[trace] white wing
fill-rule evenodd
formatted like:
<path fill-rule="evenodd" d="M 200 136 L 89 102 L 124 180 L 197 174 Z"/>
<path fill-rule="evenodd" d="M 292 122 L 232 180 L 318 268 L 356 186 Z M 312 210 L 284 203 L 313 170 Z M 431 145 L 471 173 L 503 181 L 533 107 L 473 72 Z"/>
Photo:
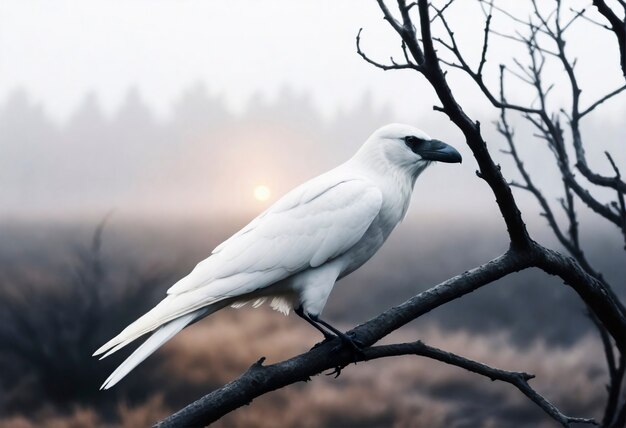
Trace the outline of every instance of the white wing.
<path fill-rule="evenodd" d="M 372 182 L 360 177 L 340 177 L 334 170 L 296 188 L 241 230 L 216 248 L 211 256 L 198 264 L 192 272 L 169 289 L 168 295 L 177 295 L 202 288 L 213 298 L 223 298 L 242 295 L 271 284 L 301 270 L 321 265 L 325 262 L 342 254 L 359 241 L 379 212 L 382 202 L 381 192 Z"/>
<path fill-rule="evenodd" d="M 248 294 L 310 267 L 315 267 L 344 253 L 359 241 L 380 211 L 382 196 L 380 190 L 365 178 L 341 175 L 335 170 L 312 180 L 293 190 L 232 237 L 216 248 L 211 256 L 198 264 L 191 273 L 172 286 L 168 291 L 168 296 L 153 308 L 96 351 L 95 356 L 109 351 L 105 356 L 117 351 L 142 335 L 192 312 L 200 315 L 213 312 L 226 304 L 227 299 Z M 156 347 L 161 343 L 157 339 L 162 336 L 167 340 L 168 333 L 155 338 Z M 149 353 L 141 353 L 140 361 L 156 348 L 152 346 Z M 187 324 L 176 325 L 177 331 Z"/>

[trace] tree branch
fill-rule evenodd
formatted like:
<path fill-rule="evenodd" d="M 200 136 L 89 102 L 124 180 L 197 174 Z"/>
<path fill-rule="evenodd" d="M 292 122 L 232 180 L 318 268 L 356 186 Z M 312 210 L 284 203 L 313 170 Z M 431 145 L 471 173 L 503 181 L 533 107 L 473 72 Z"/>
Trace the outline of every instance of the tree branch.
<path fill-rule="evenodd" d="M 486 144 L 481 134 L 479 122 L 472 121 L 465 113 L 454 97 L 439 64 L 439 60 L 433 42 L 427 1 L 422 0 L 418 3 L 422 41 L 424 53 L 424 63 L 421 71 L 425 78 L 430 82 L 443 106 L 444 111 L 455 125 L 462 131 L 471 150 L 480 168 L 480 173 L 495 194 L 497 203 L 506 224 L 512 247 L 528 248 L 531 241 L 516 203 L 510 189 L 501 173 L 499 168 L 492 159 Z M 417 40 L 410 40 L 403 38 L 408 45 L 417 44 Z"/>
<path fill-rule="evenodd" d="M 371 59 L 361 50 L 360 41 L 360 37 L 363 29 L 361 28 L 358 33 L 356 37 L 356 46 L 357 52 L 364 60 L 372 65 L 385 71 L 392 70 L 408 69 L 412 69 L 419 70 L 419 66 L 409 62 L 407 57 L 407 63 L 403 64 L 399 64 L 394 61 L 393 57 L 390 57 L 391 65 L 386 65 L 378 62 Z"/>
<path fill-rule="evenodd" d="M 344 367 L 353 361 L 353 354 L 348 351 L 337 352 L 333 349 L 342 342 L 336 340 L 325 342 L 305 353 L 285 361 L 264 367 L 262 358 L 237 379 L 212 392 L 167 418 L 156 426 L 162 427 L 203 426 L 216 420 L 235 409 L 250 403 L 254 399 L 266 393 L 300 381 L 307 381 L 311 377 L 338 367 Z M 404 303 L 388 310 L 369 321 L 356 327 L 347 333 L 365 346 L 370 346 L 393 331 L 424 314 L 448 302 L 460 297 L 509 274 L 526 268 L 530 263 L 530 256 L 518 254 L 510 251 L 487 263 L 448 280 L 415 296 Z"/>
<path fill-rule="evenodd" d="M 617 39 L 619 48 L 620 65 L 622 69 L 625 80 L 626 78 L 626 19 L 620 19 L 614 11 L 606 4 L 605 0 L 593 0 L 593 4 L 601 15 L 609 22 L 612 31 L 615 35 Z M 626 14 L 626 7 L 624 7 L 625 12 Z M 624 2 L 621 2 L 623 7 Z"/>
<path fill-rule="evenodd" d="M 528 381 L 536 376 L 526 373 L 501 370 L 434 347 L 429 346 L 417 340 L 417 342 L 378 346 L 365 350 L 363 358 L 358 359 L 363 362 L 378 358 L 403 355 L 416 355 L 426 357 L 462 368 L 468 371 L 482 375 L 494 381 L 496 380 L 512 384 L 531 400 L 541 408 L 553 419 L 566 427 L 573 423 L 597 424 L 593 419 L 569 417 L 565 415 L 555 406 L 538 393 L 529 385 Z"/>
<path fill-rule="evenodd" d="M 581 118 L 583 117 L 592 111 L 597 107 L 606 101 L 625 90 L 626 90 L 626 85 L 624 85 L 607 94 L 592 104 L 587 108 L 580 112 L 579 117 Z"/>

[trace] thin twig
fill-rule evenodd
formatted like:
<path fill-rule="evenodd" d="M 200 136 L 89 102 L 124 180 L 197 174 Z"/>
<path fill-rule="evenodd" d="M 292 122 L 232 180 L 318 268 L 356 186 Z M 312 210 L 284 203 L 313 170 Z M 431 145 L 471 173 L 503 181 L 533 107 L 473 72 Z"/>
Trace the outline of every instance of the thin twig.
<path fill-rule="evenodd" d="M 418 70 L 420 66 L 410 63 L 400 64 L 395 62 L 392 57 L 390 58 L 391 64 L 389 65 L 380 63 L 371 59 L 361 50 L 360 41 L 360 37 L 363 29 L 361 28 L 358 33 L 356 37 L 356 45 L 357 53 L 367 62 L 376 67 L 386 71 L 391 70 L 407 69 L 411 69 Z"/>
<path fill-rule="evenodd" d="M 626 84 L 609 93 L 590 105 L 589 107 L 585 109 L 579 114 L 579 118 L 583 117 L 592 111 L 597 107 L 606 101 L 622 92 L 622 91 L 626 90 Z"/>

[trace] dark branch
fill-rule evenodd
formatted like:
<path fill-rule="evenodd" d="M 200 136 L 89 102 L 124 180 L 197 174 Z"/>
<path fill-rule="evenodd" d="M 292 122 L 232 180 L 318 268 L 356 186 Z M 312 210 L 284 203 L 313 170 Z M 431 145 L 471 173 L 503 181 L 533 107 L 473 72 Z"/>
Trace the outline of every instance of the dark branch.
<path fill-rule="evenodd" d="M 434 88 L 443 106 L 444 111 L 455 125 L 464 133 L 468 145 L 471 149 L 480 167 L 480 175 L 490 186 L 495 195 L 502 215 L 507 225 L 513 249 L 516 245 L 536 247 L 529 237 L 510 188 L 490 155 L 482 137 L 479 124 L 469 119 L 455 99 L 438 64 L 438 59 L 431 34 L 428 4 L 426 0 L 420 0 L 418 4 L 420 15 L 420 22 L 425 61 L 421 71 Z M 625 317 L 623 307 L 610 288 L 584 270 L 572 260 L 542 248 L 539 252 L 541 256 L 537 266 L 549 273 L 560 276 L 580 294 L 582 298 L 600 318 L 622 351 L 626 349 L 625 336 L 620 329 L 626 328 Z M 590 194 L 578 186 L 571 173 L 567 177 L 569 187 L 576 186 L 577 191 L 592 202 L 596 202 Z M 560 131 L 551 121 L 546 112 L 539 110 L 546 125 L 550 127 L 550 134 L 561 135 Z M 606 214 L 608 207 L 598 203 L 590 207 Z M 607 319 L 607 313 L 597 305 L 610 304 L 611 319 Z M 506 104 L 499 103 L 493 96 L 486 95 L 490 100 L 495 99 L 495 105 L 501 108 L 508 108 Z M 440 17 L 449 35 L 454 36 L 444 17 Z M 556 139 L 555 149 L 562 150 L 562 143 Z M 545 32 L 553 32 L 546 23 Z M 612 212 L 608 214 L 613 218 L 619 217 Z M 537 65 L 534 70 L 539 71 L 541 66 Z M 587 294 L 591 289 L 595 290 L 591 294 Z"/>
<path fill-rule="evenodd" d="M 619 366 L 616 363 L 614 350 L 609 336 L 595 315 L 589 312 L 589 316 L 598 331 L 603 344 L 609 376 L 609 385 L 607 385 L 608 396 L 602 421 L 602 427 L 620 426 L 616 424 L 611 424 L 616 418 L 620 396 L 621 389 L 626 367 L 626 361 L 623 354 L 621 354 Z"/>
<path fill-rule="evenodd" d="M 626 19 L 620 19 L 614 11 L 606 4 L 605 0 L 593 0 L 593 4 L 601 15 L 609 22 L 612 31 L 615 35 L 618 42 L 620 62 L 624 77 L 626 79 Z M 621 2 L 623 7 L 624 2 Z M 626 7 L 623 8 L 626 12 Z"/>
<path fill-rule="evenodd" d="M 459 49 L 454 33 L 451 29 L 447 21 L 443 15 L 439 15 L 439 18 L 444 26 L 450 40 L 450 44 L 441 39 L 436 37 L 431 40 L 433 40 L 445 47 L 453 53 L 459 63 L 458 67 L 467 73 L 479 87 L 483 93 L 495 107 L 502 108 L 506 108 L 526 113 L 540 113 L 538 109 L 507 103 L 501 103 L 487 86 L 483 79 L 482 74 L 474 71 L 465 59 Z M 485 39 L 485 44 L 483 50 L 485 57 L 487 52 L 487 39 Z M 438 59 L 435 53 L 435 61 Z"/>
<path fill-rule="evenodd" d="M 625 90 L 626 89 L 626 85 L 624 85 L 619 88 L 609 93 L 598 100 L 591 105 L 587 108 L 580 112 L 579 117 L 581 118 L 586 115 L 592 111 L 597 107 L 606 101 Z"/>
<path fill-rule="evenodd" d="M 365 350 L 364 356 L 359 360 L 366 361 L 384 357 L 406 355 L 416 355 L 426 357 L 462 368 L 468 371 L 482 375 L 494 381 L 496 380 L 512 384 L 556 421 L 566 427 L 573 423 L 597 424 L 593 419 L 577 418 L 564 415 L 559 409 L 534 390 L 527 382 L 535 376 L 527 373 L 501 370 L 434 347 L 429 346 L 417 340 L 417 342 L 378 346 Z"/>
<path fill-rule="evenodd" d="M 484 28 L 484 37 L 483 42 L 480 62 L 476 74 L 482 77 L 482 71 L 484 66 L 486 62 L 486 58 L 488 47 L 489 36 L 490 30 L 490 25 L 492 17 L 493 0 L 490 3 L 490 9 L 487 16 L 486 21 Z"/>
<path fill-rule="evenodd" d="M 239 378 L 203 397 L 161 422 L 158 427 L 191 426 L 199 426 L 208 424 L 237 408 L 250 403 L 254 399 L 266 393 L 300 381 L 306 381 L 311 377 L 332 369 L 341 369 L 352 362 L 353 356 L 351 352 L 337 352 L 333 350 L 339 342 L 335 340 L 322 344 L 305 353 L 285 361 L 264 367 L 261 359 Z M 375 318 L 351 330 L 349 334 L 363 344 L 369 346 L 414 319 L 450 301 L 460 297 L 513 272 L 524 269 L 535 263 L 532 254 L 523 254 L 516 251 L 510 251 L 496 259 L 444 282 L 439 285 L 419 294 L 401 305 L 388 310 Z M 561 275 L 563 270 L 576 272 L 571 279 L 576 285 L 584 288 L 584 283 L 577 284 L 583 273 L 556 253 L 537 247 L 537 257 L 545 251 L 546 258 L 545 263 L 549 270 Z"/>
<path fill-rule="evenodd" d="M 285 361 L 264 367 L 261 359 L 239 378 L 210 393 L 161 422 L 158 427 L 204 426 L 218 419 L 235 409 L 248 404 L 257 397 L 266 393 L 300 381 L 306 381 L 311 377 L 338 367 L 343 367 L 352 362 L 353 357 L 350 352 L 334 352 L 338 342 L 334 340 L 320 345 L 305 353 Z M 388 310 L 371 320 L 355 328 L 348 333 L 366 346 L 370 346 L 393 331 L 422 315 L 450 301 L 460 297 L 513 272 L 519 271 L 529 266 L 530 260 L 528 256 L 509 252 L 485 264 L 446 281 L 414 297 L 402 304 Z"/>
<path fill-rule="evenodd" d="M 390 60 L 392 64 L 388 65 L 380 63 L 371 59 L 361 50 L 360 41 L 360 37 L 363 29 L 361 28 L 358 33 L 356 37 L 356 45 L 357 53 L 367 62 L 376 67 L 386 71 L 388 70 L 411 69 L 418 69 L 420 67 L 407 61 L 407 64 L 399 64 L 394 61 L 391 56 Z"/>

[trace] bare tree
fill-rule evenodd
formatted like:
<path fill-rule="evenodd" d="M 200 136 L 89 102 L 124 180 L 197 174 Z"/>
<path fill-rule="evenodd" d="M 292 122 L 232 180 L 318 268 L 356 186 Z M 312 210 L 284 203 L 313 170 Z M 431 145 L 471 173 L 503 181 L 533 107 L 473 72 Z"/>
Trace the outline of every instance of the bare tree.
<path fill-rule="evenodd" d="M 565 50 L 565 38 L 568 28 L 580 20 L 590 20 L 599 25 L 604 25 L 587 17 L 586 11 L 573 11 L 573 17 L 564 22 L 560 0 L 549 13 L 542 12 L 533 2 L 533 15 L 527 19 L 521 19 L 485 0 L 479 2 L 485 14 L 484 41 L 477 67 L 473 68 L 464 55 L 446 18 L 446 10 L 453 6 L 454 0 L 449 0 L 439 8 L 425 0 L 409 3 L 399 0 L 394 10 L 382 0 L 377 0 L 384 18 L 401 39 L 402 61 L 383 63 L 368 57 L 361 47 L 361 30 L 356 39 L 356 49 L 365 61 L 384 70 L 413 70 L 433 87 L 441 104 L 433 108 L 443 113 L 461 130 L 478 166 L 476 173 L 493 192 L 510 240 L 509 250 L 484 264 L 433 287 L 349 331 L 351 335 L 366 346 L 362 355 L 355 356 L 350 350 L 332 351 L 339 343 L 335 340 L 322 343 L 305 353 L 272 365 L 263 365 L 263 357 L 237 379 L 210 393 L 159 423 L 161 427 L 206 425 L 259 396 L 329 370 L 338 376 L 349 363 L 401 355 L 419 355 L 460 367 L 483 376 L 512 384 L 563 427 L 575 423 L 597 423 L 592 419 L 567 416 L 530 386 L 531 374 L 498 369 L 418 342 L 376 346 L 376 342 L 407 323 L 440 306 L 515 272 L 534 267 L 559 277 L 576 292 L 585 305 L 602 338 L 610 377 L 603 426 L 623 426 L 626 415 L 626 403 L 622 395 L 626 348 L 626 310 L 608 283 L 586 258 L 579 237 L 576 204 L 583 204 L 619 229 L 626 241 L 626 213 L 624 198 L 626 187 L 619 169 L 610 154 L 606 155 L 614 175 L 603 175 L 592 170 L 586 160 L 580 125 L 583 119 L 607 100 L 621 93 L 626 86 L 619 87 L 586 106 L 581 106 L 579 85 L 572 62 Z M 494 160 L 483 136 L 480 123 L 466 114 L 448 83 L 445 68 L 461 69 L 478 87 L 500 114 L 497 128 L 504 138 L 522 181 L 507 181 Z M 536 128 L 537 134 L 550 148 L 563 183 L 563 196 L 559 202 L 566 215 L 566 224 L 559 223 L 550 203 L 524 166 L 508 116 L 512 112 L 520 114 Z M 490 36 L 504 37 L 527 47 L 529 64 L 517 63 L 517 69 L 501 66 L 499 91 L 493 91 L 482 77 L 487 61 Z M 569 256 L 539 244 L 530 237 L 511 187 L 531 192 L 538 201 L 549 224 Z M 552 89 L 543 82 L 545 62 L 549 60 L 557 61 L 564 67 L 572 94 L 572 104 L 569 110 L 549 111 L 545 100 Z M 504 77 L 509 74 L 524 81 L 536 91 L 538 101 L 529 106 L 508 102 Z M 523 27 L 523 31 L 504 33 L 494 30 L 491 23 L 496 15 Z M 616 198 L 611 204 L 605 204 L 591 191 L 597 188 L 611 190 Z M 611 21 L 601 9 L 608 8 L 603 1 L 593 1 L 599 11 Z M 441 27 L 442 37 L 433 35 L 434 23 Z M 575 165 L 568 157 L 568 144 L 575 154 Z M 611 23 L 611 30 L 620 38 L 619 25 Z M 582 174 L 584 182 L 575 175 L 573 167 Z M 622 65 L 624 44 L 620 42 Z M 566 128 L 571 135 L 566 139 Z"/>
<path fill-rule="evenodd" d="M 497 124 L 498 131 L 505 137 L 509 149 L 503 152 L 511 155 L 520 174 L 522 182 L 510 181 L 509 185 L 528 191 L 536 198 L 549 225 L 560 243 L 587 273 L 603 283 L 607 290 L 613 290 L 600 272 L 593 268 L 584 253 L 579 236 L 579 221 L 575 204 L 581 203 L 618 228 L 626 241 L 626 214 L 624 200 L 626 185 L 622 180 L 620 171 L 609 152 L 604 152 L 614 175 L 604 176 L 592 170 L 587 163 L 581 129 L 582 120 L 603 103 L 619 94 L 626 89 L 626 84 L 621 86 L 583 107 L 580 98 L 582 91 L 575 72 L 576 61 L 570 59 L 566 51 L 566 32 L 578 21 L 584 19 L 592 23 L 597 23 L 585 16 L 585 11 L 574 11 L 569 20 L 564 20 L 561 1 L 556 1 L 556 8 L 549 13 L 542 12 L 536 1 L 532 0 L 532 16 L 527 19 L 521 19 L 494 5 L 493 1 L 480 0 L 485 17 L 483 52 L 478 70 L 474 71 L 463 56 L 453 32 L 443 14 L 437 15 L 447 34 L 447 40 L 434 39 L 452 54 L 452 62 L 443 60 L 447 65 L 461 70 L 474 80 L 488 99 L 500 110 L 500 119 Z M 555 166 L 561 177 L 563 186 L 563 195 L 557 200 L 566 215 L 566 224 L 560 224 L 552 207 L 525 167 L 516 146 L 514 132 L 508 120 L 507 113 L 517 111 L 537 130 L 536 137 L 544 141 L 554 156 Z M 491 93 L 481 73 L 486 60 L 490 35 L 504 37 L 524 45 L 528 54 L 527 64 L 514 59 L 514 70 L 500 64 L 500 89 L 498 98 Z M 608 427 L 613 421 L 618 426 L 624 425 L 626 414 L 623 409 L 618 415 L 618 404 L 625 367 L 624 355 L 620 354 L 617 359 L 606 328 L 600 323 L 591 309 L 588 314 L 597 327 L 604 344 L 610 378 L 609 391 L 603 422 Z M 549 111 L 547 100 L 554 85 L 545 83 L 545 66 L 554 61 L 563 68 L 571 98 L 570 108 Z M 527 85 L 536 93 L 535 102 L 530 105 L 512 105 L 507 100 L 505 85 L 505 75 L 509 75 Z M 492 28 L 494 12 L 507 20 L 507 24 L 520 25 L 524 29 L 509 33 L 502 33 Z M 602 203 L 593 191 L 598 188 L 608 188 L 616 197 L 608 204 Z M 568 152 L 575 153 L 575 168 L 584 176 L 584 184 L 576 178 Z M 595 186 L 591 191 L 586 185 Z"/>

